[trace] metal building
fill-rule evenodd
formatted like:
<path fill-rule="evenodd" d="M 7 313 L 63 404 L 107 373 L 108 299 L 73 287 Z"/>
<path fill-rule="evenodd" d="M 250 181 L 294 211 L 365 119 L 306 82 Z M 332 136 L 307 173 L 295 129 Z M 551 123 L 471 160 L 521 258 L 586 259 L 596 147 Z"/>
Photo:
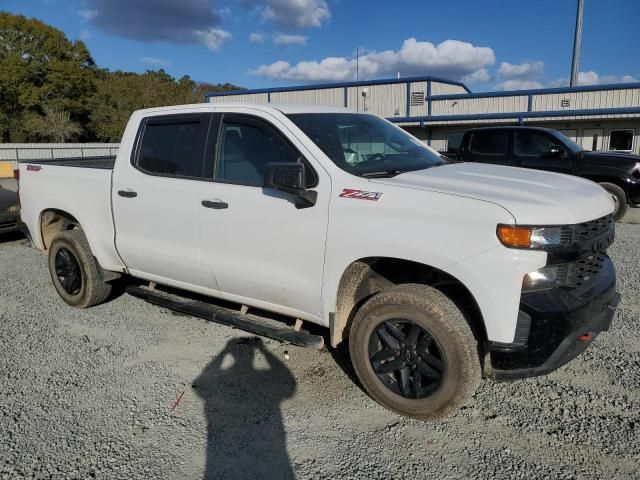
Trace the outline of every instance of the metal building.
<path fill-rule="evenodd" d="M 214 103 L 231 101 L 261 103 L 295 103 L 340 106 L 376 113 L 401 126 L 439 151 L 455 151 L 465 130 L 472 127 L 505 124 L 535 125 L 558 129 L 588 150 L 617 150 L 640 154 L 640 83 L 633 83 L 494 92 L 474 93 L 463 83 L 430 76 L 419 77 L 272 88 L 206 94 L 206 101 Z"/>

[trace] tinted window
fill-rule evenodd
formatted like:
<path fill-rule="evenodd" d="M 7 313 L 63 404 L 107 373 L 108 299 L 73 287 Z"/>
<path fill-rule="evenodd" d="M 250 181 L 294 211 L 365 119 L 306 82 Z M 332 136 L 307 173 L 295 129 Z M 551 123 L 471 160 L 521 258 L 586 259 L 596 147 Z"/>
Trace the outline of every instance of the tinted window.
<path fill-rule="evenodd" d="M 514 153 L 518 156 L 535 156 L 540 157 L 549 155 L 552 148 L 561 148 L 557 140 L 549 136 L 544 134 L 524 132 L 515 132 L 514 141 Z"/>
<path fill-rule="evenodd" d="M 458 133 L 447 134 L 447 153 L 456 153 L 459 151 L 462 140 L 464 136 L 464 132 Z"/>
<path fill-rule="evenodd" d="M 147 119 L 140 146 L 137 162 L 138 167 L 150 173 L 182 177 L 201 177 L 202 173 L 206 134 L 209 115 L 189 115 L 185 116 L 160 117 Z"/>
<path fill-rule="evenodd" d="M 623 130 L 610 130 L 610 138 L 609 149 L 614 150 L 631 151 L 633 145 L 634 129 L 627 129 Z"/>
<path fill-rule="evenodd" d="M 469 149 L 473 153 L 491 155 L 500 155 L 506 153 L 507 141 L 507 132 L 474 132 L 472 135 Z"/>
<path fill-rule="evenodd" d="M 218 151 L 218 158 L 215 178 L 220 180 L 257 185 L 263 185 L 265 165 L 272 162 L 293 162 L 302 161 L 301 155 L 277 130 L 265 122 L 252 118 L 242 118 L 228 115 L 224 117 L 221 127 Z M 315 175 L 312 169 L 306 163 L 307 185 L 315 184 Z"/>

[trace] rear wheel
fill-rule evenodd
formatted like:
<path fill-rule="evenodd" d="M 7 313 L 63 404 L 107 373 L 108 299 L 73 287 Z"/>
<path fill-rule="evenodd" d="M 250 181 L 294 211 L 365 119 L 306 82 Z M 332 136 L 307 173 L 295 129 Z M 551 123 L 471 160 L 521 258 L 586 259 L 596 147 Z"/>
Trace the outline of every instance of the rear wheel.
<path fill-rule="evenodd" d="M 614 219 L 616 222 L 622 219 L 625 215 L 628 209 L 628 206 L 625 192 L 622 188 L 616 185 L 611 183 L 604 182 L 599 184 L 611 195 L 614 202 L 615 206 L 613 214 Z"/>
<path fill-rule="evenodd" d="M 352 362 L 356 372 L 365 389 L 378 403 L 400 414 L 420 419 L 431 419 L 442 418 L 456 412 L 473 394 L 481 378 L 480 358 L 477 341 L 467 321 L 452 301 L 441 292 L 429 286 L 406 283 L 377 294 L 364 304 L 355 316 L 350 335 L 350 349 Z"/>
<path fill-rule="evenodd" d="M 103 272 L 92 254 L 84 233 L 78 229 L 57 233 L 52 240 L 49 250 L 49 268 L 53 284 L 60 297 L 68 304 L 78 308 L 85 308 L 104 302 L 111 292 L 111 284 L 105 282 Z"/>

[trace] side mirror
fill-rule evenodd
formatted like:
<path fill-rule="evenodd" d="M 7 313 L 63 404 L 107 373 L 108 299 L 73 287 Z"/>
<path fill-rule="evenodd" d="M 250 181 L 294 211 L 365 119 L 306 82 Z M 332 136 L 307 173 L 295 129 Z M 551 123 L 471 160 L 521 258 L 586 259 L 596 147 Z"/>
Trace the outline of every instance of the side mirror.
<path fill-rule="evenodd" d="M 317 198 L 317 192 L 306 189 L 306 171 L 304 163 L 280 162 L 272 162 L 265 165 L 264 180 L 264 186 L 294 195 L 296 208 L 306 208 L 315 205 Z"/>
<path fill-rule="evenodd" d="M 560 157 L 562 156 L 564 152 L 560 147 L 556 146 L 552 146 L 549 151 L 548 156 L 551 157 Z"/>

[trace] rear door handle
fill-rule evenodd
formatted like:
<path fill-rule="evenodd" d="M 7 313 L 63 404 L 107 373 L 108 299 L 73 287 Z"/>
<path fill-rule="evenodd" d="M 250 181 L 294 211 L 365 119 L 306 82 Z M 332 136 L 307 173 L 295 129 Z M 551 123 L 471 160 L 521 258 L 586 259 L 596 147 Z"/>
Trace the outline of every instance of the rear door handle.
<path fill-rule="evenodd" d="M 118 193 L 119 196 L 127 198 L 132 198 L 137 197 L 137 192 L 130 190 L 119 190 Z"/>
<path fill-rule="evenodd" d="M 204 200 L 200 203 L 206 208 L 217 209 L 227 209 L 228 207 L 228 203 L 218 200 L 212 201 L 208 200 Z"/>

